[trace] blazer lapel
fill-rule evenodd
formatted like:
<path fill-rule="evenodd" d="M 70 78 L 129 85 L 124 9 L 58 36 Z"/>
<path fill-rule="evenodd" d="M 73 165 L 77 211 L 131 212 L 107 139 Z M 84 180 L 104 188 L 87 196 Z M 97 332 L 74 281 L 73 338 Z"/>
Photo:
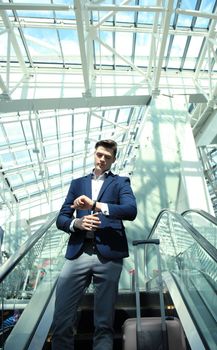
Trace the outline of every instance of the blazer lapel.
<path fill-rule="evenodd" d="M 104 192 L 108 186 L 113 180 L 114 182 L 114 175 L 110 172 L 108 176 L 105 179 L 98 195 L 97 200 L 98 201 L 100 201 L 100 199 L 102 196 Z"/>
<path fill-rule="evenodd" d="M 85 194 L 90 198 L 92 198 L 91 181 L 92 175 L 90 174 L 86 176 L 85 179 Z"/>

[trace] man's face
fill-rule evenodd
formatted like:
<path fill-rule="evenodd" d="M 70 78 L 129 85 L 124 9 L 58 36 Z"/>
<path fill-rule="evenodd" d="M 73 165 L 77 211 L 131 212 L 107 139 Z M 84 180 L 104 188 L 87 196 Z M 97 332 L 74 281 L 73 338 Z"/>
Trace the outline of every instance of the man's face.
<path fill-rule="evenodd" d="M 114 163 L 116 158 L 114 157 L 113 150 L 108 148 L 105 148 L 101 146 L 99 146 L 95 151 L 94 155 L 95 167 L 95 171 L 97 174 L 101 174 L 106 171 L 109 170 L 112 164 L 113 163 Z"/>

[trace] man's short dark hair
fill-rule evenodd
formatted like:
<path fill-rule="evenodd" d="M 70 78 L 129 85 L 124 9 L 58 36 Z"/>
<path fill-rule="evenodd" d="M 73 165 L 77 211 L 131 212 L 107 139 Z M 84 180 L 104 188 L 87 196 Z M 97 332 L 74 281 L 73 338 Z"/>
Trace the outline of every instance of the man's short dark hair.
<path fill-rule="evenodd" d="M 113 140 L 108 139 L 106 140 L 102 140 L 98 141 L 95 145 L 95 149 L 96 149 L 101 146 L 105 148 L 108 148 L 113 150 L 114 157 L 116 157 L 117 151 L 117 143 Z"/>

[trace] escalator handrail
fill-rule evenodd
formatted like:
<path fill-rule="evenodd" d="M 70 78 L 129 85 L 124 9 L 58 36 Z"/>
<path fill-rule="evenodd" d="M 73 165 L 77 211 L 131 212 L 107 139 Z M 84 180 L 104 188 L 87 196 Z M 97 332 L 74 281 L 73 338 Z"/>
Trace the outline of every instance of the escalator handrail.
<path fill-rule="evenodd" d="M 181 214 L 183 217 L 188 214 L 191 213 L 195 213 L 200 215 L 212 223 L 217 226 L 217 218 L 212 215 L 209 213 L 201 209 L 190 209 L 183 211 Z"/>
<path fill-rule="evenodd" d="M 9 258 L 0 268 L 0 283 L 4 280 L 11 271 L 16 267 L 19 262 L 30 250 L 38 241 L 47 231 L 55 221 L 58 214 L 55 212 L 50 215 L 48 220 L 31 236 L 26 240 L 24 244 L 23 243 L 16 252 L 11 256 Z"/>
<path fill-rule="evenodd" d="M 177 213 L 177 212 L 165 208 L 160 211 L 155 221 L 149 234 L 147 238 L 148 239 L 152 238 L 160 220 L 164 213 L 167 213 L 173 216 L 192 236 L 208 254 L 217 262 L 217 249 L 204 237 L 200 234 L 198 230 L 193 227 L 182 215 Z"/>
<path fill-rule="evenodd" d="M 55 291 L 57 280 L 56 278 L 52 284 L 47 281 L 42 281 L 42 283 L 37 289 L 35 293 L 21 315 L 18 321 L 12 330 L 5 342 L 4 346 L 5 350 L 14 349 L 15 345 L 20 349 L 28 349 L 33 337 L 37 331 L 37 328 L 47 310 L 50 301 Z M 31 310 L 36 308 L 37 306 L 37 310 L 33 316 Z M 18 336 L 18 334 L 22 334 L 22 337 Z M 22 331 L 25 327 L 25 332 Z M 46 287 L 46 282 L 48 284 Z M 27 320 L 31 319 L 31 321 Z"/>

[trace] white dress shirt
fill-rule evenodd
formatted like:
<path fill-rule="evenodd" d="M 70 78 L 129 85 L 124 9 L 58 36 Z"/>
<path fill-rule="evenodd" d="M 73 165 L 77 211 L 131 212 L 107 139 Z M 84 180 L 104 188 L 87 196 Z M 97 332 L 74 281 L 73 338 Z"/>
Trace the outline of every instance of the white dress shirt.
<path fill-rule="evenodd" d="M 97 177 L 93 171 L 91 182 L 92 194 L 92 200 L 97 200 L 98 195 L 105 179 L 108 174 L 108 171 L 98 176 Z M 107 203 L 101 203 L 101 213 L 105 215 L 109 215 L 109 211 Z M 73 219 L 70 225 L 70 231 L 74 232 L 74 223 L 76 219 Z M 89 231 L 87 235 L 88 237 L 93 235 L 90 234 L 89 236 Z"/>

